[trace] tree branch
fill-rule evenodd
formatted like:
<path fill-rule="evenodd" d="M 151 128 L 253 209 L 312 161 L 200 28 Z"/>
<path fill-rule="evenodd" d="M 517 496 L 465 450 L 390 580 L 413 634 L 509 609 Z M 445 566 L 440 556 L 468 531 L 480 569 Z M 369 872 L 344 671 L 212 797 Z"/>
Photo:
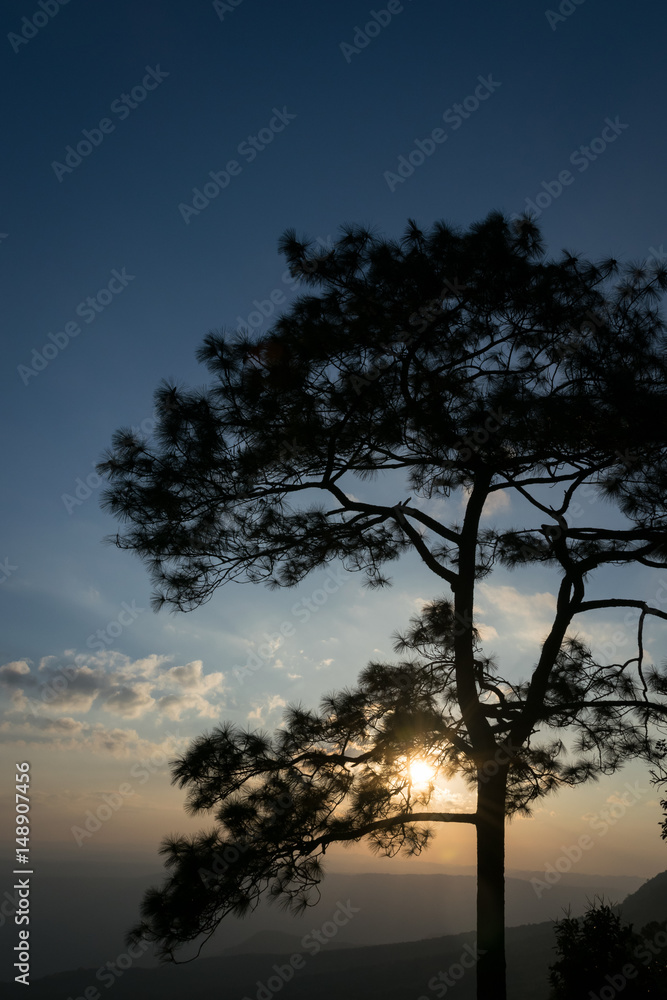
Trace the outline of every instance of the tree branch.
<path fill-rule="evenodd" d="M 309 847 L 309 853 L 321 846 L 327 846 L 331 843 L 360 839 L 374 831 L 417 822 L 459 822 L 477 825 L 477 813 L 421 812 L 423 813 L 405 813 L 372 822 L 362 827 L 344 833 L 325 835 L 304 843 Z"/>
<path fill-rule="evenodd" d="M 667 620 L 667 612 L 648 606 L 645 601 L 634 599 L 603 599 L 583 602 L 574 610 L 574 615 L 588 611 L 606 608 L 623 607 L 635 607 L 647 614 L 653 615 Z"/>

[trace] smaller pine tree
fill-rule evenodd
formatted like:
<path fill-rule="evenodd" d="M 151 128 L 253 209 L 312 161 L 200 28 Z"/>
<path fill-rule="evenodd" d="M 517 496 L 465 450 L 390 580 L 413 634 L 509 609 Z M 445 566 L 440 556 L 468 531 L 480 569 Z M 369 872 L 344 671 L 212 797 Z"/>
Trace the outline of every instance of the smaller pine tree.
<path fill-rule="evenodd" d="M 629 924 L 622 924 L 618 909 L 600 899 L 594 901 L 582 918 L 564 917 L 555 927 L 557 959 L 550 967 L 551 1000 L 586 1000 L 608 994 L 611 989 L 614 996 L 622 993 L 623 1000 L 642 1000 L 665 997 L 665 977 L 667 973 L 667 948 L 661 946 L 667 937 L 667 922 L 647 924 L 638 935 Z"/>

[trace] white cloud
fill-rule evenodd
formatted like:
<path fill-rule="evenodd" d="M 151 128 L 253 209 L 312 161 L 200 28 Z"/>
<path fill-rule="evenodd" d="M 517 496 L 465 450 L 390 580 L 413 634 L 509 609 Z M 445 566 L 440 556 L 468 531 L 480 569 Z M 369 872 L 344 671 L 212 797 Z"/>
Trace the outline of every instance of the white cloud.
<path fill-rule="evenodd" d="M 511 506 L 511 499 L 509 493 L 505 490 L 497 490 L 488 495 L 485 502 L 482 513 L 482 519 L 489 517 L 501 510 L 508 510 Z"/>
<path fill-rule="evenodd" d="M 132 687 L 124 685 L 115 686 L 103 700 L 104 708 L 108 711 L 126 718 L 137 718 L 142 716 L 155 705 L 155 700 L 148 692 L 149 684 L 140 684 Z"/>
<path fill-rule="evenodd" d="M 156 654 L 135 660 L 112 650 L 93 653 L 78 653 L 74 650 L 67 650 L 62 654 L 42 657 L 36 669 L 30 660 L 15 661 L 0 666 L 0 689 L 9 703 L 3 717 L 19 723 L 23 720 L 85 714 L 101 711 L 129 719 L 141 719 L 154 712 L 178 719 L 185 711 L 193 711 L 198 717 L 215 718 L 220 714 L 225 689 L 224 676 L 221 672 L 205 674 L 202 660 L 166 668 L 172 657 Z"/>
<path fill-rule="evenodd" d="M 187 743 L 187 738 L 177 733 L 165 735 L 162 740 L 156 742 L 143 738 L 133 729 L 109 728 L 100 723 L 92 724 L 69 717 L 52 718 L 43 716 L 29 717 L 22 719 L 6 719 L 0 723 L 0 743 L 63 751 L 73 750 L 122 758 L 133 758 L 150 755 L 167 748 L 172 751 L 177 747 Z"/>
<path fill-rule="evenodd" d="M 170 718 L 176 720 L 180 719 L 184 706 L 185 700 L 183 696 L 173 695 L 168 695 L 158 700 L 157 705 L 160 714 L 165 715 Z"/>
<path fill-rule="evenodd" d="M 522 648 L 539 644 L 543 641 L 551 626 L 556 607 L 556 597 L 548 592 L 525 594 L 508 585 L 497 585 L 481 582 L 477 588 L 481 599 L 487 607 L 478 611 L 494 619 L 495 625 L 485 625 L 494 629 L 497 637 L 509 640 Z"/>
<path fill-rule="evenodd" d="M 183 666 L 172 667 L 163 674 L 163 680 L 174 683 L 184 688 L 202 691 L 212 691 L 223 687 L 224 675 L 220 672 L 204 675 L 203 664 L 201 660 L 195 660 Z"/>
<path fill-rule="evenodd" d="M 502 510 L 508 510 L 511 506 L 511 498 L 508 490 L 495 490 L 487 495 L 482 512 L 481 520 L 487 519 Z M 463 513 L 466 507 L 471 494 L 471 488 L 465 487 L 461 491 L 460 508 Z"/>
<path fill-rule="evenodd" d="M 263 703 L 253 703 L 253 707 L 247 716 L 248 720 L 256 720 L 260 725 L 264 725 L 266 720 L 279 708 L 284 708 L 287 703 L 280 695 L 272 695 L 266 697 Z"/>
<path fill-rule="evenodd" d="M 202 696 L 196 693 L 187 695 L 167 695 L 157 700 L 157 706 L 160 714 L 175 720 L 180 720 L 184 712 L 194 711 L 199 718 L 218 718 L 222 707 L 213 705 Z"/>
<path fill-rule="evenodd" d="M 0 667 L 0 676 L 8 678 L 18 677 L 30 673 L 30 665 L 25 661 L 13 661 Z"/>

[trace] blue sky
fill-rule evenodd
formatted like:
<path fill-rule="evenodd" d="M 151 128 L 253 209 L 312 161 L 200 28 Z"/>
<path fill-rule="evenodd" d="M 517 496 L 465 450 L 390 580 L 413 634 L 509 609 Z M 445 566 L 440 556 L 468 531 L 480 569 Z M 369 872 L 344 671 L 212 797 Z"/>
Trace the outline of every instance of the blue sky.
<path fill-rule="evenodd" d="M 373 7 L 349 0 L 326 5 L 245 0 L 231 4 L 164 2 L 70 3 L 9 1 L 2 6 L 2 89 L 6 93 L 4 179 L 0 218 L 4 315 L 2 549 L 0 665 L 19 664 L 5 671 L 0 731 L 9 764 L 20 754 L 37 766 L 36 835 L 45 852 L 75 848 L 72 827 L 130 775 L 134 790 L 123 809 L 80 849 L 154 847 L 164 832 L 198 825 L 185 817 L 162 762 L 165 755 L 219 719 L 274 726 L 286 701 L 315 704 L 324 692 L 351 682 L 370 657 L 391 656 L 390 634 L 438 590 L 415 558 L 392 567 L 394 590 L 368 593 L 354 576 L 315 574 L 291 592 L 230 584 L 198 611 L 176 617 L 149 611 L 150 582 L 139 560 L 100 541 L 117 527 L 98 507 L 100 485 L 92 470 L 118 426 L 153 427 L 153 392 L 162 377 L 197 385 L 206 379 L 193 354 L 207 332 L 246 325 L 261 333 L 298 294 L 275 247 L 286 227 L 327 243 L 344 222 L 366 222 L 395 237 L 412 216 L 425 226 L 440 218 L 465 227 L 496 208 L 511 214 L 536 203 L 548 247 L 630 259 L 661 256 L 665 244 L 664 10 L 654 3 L 589 0 L 547 8 L 530 2 L 441 5 L 412 0 Z M 516 671 L 531 664 L 553 600 L 555 582 L 534 573 L 498 576 L 479 594 L 480 613 L 493 647 Z M 516 867 L 539 866 L 567 835 L 585 830 L 584 812 L 599 809 L 642 770 L 630 770 L 586 791 L 554 797 L 507 849 Z M 589 859 L 588 870 L 651 874 L 665 866 L 654 791 L 647 792 Z M 469 864 L 472 838 L 447 833 L 459 851 L 443 846 L 438 857 Z M 628 577 L 629 585 L 652 598 L 661 582 L 645 573 Z M 612 625 L 602 616 L 588 626 L 591 639 L 604 641 Z M 491 515 L 510 525 L 518 512 L 501 503 Z M 261 665 L 239 683 L 237 675 L 253 653 Z M 68 683 L 46 701 L 57 676 Z M 295 632 L 278 644 L 285 621 Z"/>

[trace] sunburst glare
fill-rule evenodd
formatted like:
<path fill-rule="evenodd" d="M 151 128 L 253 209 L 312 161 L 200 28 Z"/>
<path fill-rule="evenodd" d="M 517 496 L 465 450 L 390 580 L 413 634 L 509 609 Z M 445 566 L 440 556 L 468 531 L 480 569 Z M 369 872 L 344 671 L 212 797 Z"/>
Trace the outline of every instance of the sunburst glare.
<path fill-rule="evenodd" d="M 435 780 L 436 769 L 430 762 L 423 758 L 415 757 L 409 763 L 407 768 L 410 781 L 417 789 L 424 789 Z"/>

